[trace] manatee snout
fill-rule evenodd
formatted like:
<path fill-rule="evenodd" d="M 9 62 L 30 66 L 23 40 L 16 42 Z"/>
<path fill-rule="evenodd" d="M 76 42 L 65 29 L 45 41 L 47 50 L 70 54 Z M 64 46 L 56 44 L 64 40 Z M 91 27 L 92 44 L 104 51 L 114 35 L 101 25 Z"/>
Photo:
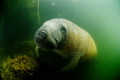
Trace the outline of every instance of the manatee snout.
<path fill-rule="evenodd" d="M 34 38 L 35 42 L 40 42 L 41 41 L 42 43 L 47 36 L 47 32 L 43 30 L 38 30 L 35 35 Z"/>
<path fill-rule="evenodd" d="M 52 38 L 48 35 L 50 35 L 48 29 L 47 31 L 45 27 L 43 28 L 39 28 L 36 32 L 34 36 L 34 41 L 37 46 L 40 46 L 44 49 L 49 49 L 47 50 L 52 49 L 56 48 L 56 43 L 54 39 L 50 39 Z"/>

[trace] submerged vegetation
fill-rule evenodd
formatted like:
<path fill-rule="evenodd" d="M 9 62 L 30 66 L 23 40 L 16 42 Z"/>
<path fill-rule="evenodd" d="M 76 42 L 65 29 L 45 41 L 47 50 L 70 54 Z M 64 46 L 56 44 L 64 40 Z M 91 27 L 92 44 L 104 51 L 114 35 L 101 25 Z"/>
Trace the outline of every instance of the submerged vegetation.
<path fill-rule="evenodd" d="M 0 48 L 0 53 L 3 54 L 10 54 L 6 56 L 0 56 L 1 58 L 1 60 L 0 63 L 1 61 L 0 68 L 1 66 L 0 71 L 0 75 L 3 79 L 4 80 L 22 80 L 27 79 L 32 80 L 39 75 L 40 69 L 40 64 L 36 61 L 37 57 L 35 53 L 35 45 L 33 41 L 31 40 L 27 40 L 25 41 L 21 41 L 17 42 L 14 44 L 10 46 L 6 49 Z"/>
<path fill-rule="evenodd" d="M 39 73 L 39 68 L 40 70 L 39 66 L 40 67 L 38 63 L 39 62 L 37 62 L 33 59 L 25 55 L 18 57 L 14 59 L 10 59 L 9 56 L 6 61 L 4 61 L 2 66 L 3 70 L 1 74 L 3 79 L 6 80 L 20 80 L 29 79 L 30 80 L 37 76 Z"/>
<path fill-rule="evenodd" d="M 38 0 L 31 0 L 33 1 L 27 0 L 3 0 L 1 4 L 2 4 L 0 8 L 0 28 L 0 65 L 0 76 L 5 80 L 23 80 L 23 78 L 29 78 L 29 80 L 34 76 L 36 76 L 36 74 L 35 75 L 33 74 L 38 72 L 35 71 L 39 71 L 39 65 L 36 61 L 37 57 L 35 53 L 35 45 L 33 41 L 33 39 L 34 31 L 38 28 L 40 24 L 38 20 L 38 3 L 37 5 Z M 31 77 L 28 77 L 29 76 Z"/>

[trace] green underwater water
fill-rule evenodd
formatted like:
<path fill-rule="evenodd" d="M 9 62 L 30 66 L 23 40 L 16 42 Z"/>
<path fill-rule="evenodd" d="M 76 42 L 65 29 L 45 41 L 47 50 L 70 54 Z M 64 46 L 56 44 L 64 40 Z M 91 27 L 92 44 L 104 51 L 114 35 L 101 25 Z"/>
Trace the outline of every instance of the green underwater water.
<path fill-rule="evenodd" d="M 78 64 L 77 68 L 71 73 L 70 74 L 66 76 L 62 76 L 63 80 L 119 80 L 120 78 L 120 27 L 120 1 L 118 0 L 39 0 L 39 8 L 38 7 L 38 0 L 30 0 L 32 1 L 25 0 L 25 2 L 18 0 L 20 2 L 10 0 L 6 0 L 6 3 L 4 3 L 3 8 L 1 8 L 2 13 L 0 13 L 0 41 L 0 51 L 1 57 L 3 56 L 10 55 L 10 53 L 8 54 L 2 54 L 3 49 L 7 49 L 8 48 L 12 45 L 19 41 L 29 40 L 33 40 L 33 37 L 36 30 L 46 21 L 53 18 L 64 18 L 69 20 L 76 24 L 87 31 L 93 38 L 94 39 L 97 46 L 98 54 L 96 59 L 93 63 L 89 64 Z M 38 13 L 38 9 L 39 9 L 40 19 L 40 23 L 39 25 Z M 7 1 L 11 2 L 8 6 Z"/>
<path fill-rule="evenodd" d="M 63 18 L 65 18 L 73 22 L 84 29 L 89 32 L 94 39 L 96 43 L 98 51 L 98 55 L 96 60 L 94 64 L 90 65 L 86 65 L 87 67 L 87 72 L 86 70 L 85 73 L 83 68 L 83 72 L 79 72 L 81 71 L 80 68 L 77 67 L 76 72 L 72 74 L 69 77 L 69 79 L 76 80 L 118 80 L 120 79 L 119 75 L 120 75 L 120 37 L 120 5 L 119 7 L 120 2 L 117 0 L 76 0 L 41 0 L 40 10 L 41 18 L 41 22 L 43 19 L 43 22 L 49 19 L 58 17 Z M 84 73 L 82 74 L 80 73 Z"/>

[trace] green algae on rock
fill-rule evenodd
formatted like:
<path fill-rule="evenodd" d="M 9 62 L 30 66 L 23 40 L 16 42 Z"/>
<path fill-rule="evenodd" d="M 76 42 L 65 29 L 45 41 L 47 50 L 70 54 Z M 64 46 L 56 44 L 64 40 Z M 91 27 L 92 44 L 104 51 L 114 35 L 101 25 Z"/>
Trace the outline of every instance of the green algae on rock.
<path fill-rule="evenodd" d="M 4 80 L 26 80 L 27 79 L 32 80 L 37 77 L 40 76 L 40 64 L 33 59 L 25 55 L 21 56 L 20 56 L 14 59 L 12 59 L 8 58 L 8 60 L 4 62 L 3 63 L 3 67 L 2 65 L 3 70 L 1 74 L 3 79 Z"/>

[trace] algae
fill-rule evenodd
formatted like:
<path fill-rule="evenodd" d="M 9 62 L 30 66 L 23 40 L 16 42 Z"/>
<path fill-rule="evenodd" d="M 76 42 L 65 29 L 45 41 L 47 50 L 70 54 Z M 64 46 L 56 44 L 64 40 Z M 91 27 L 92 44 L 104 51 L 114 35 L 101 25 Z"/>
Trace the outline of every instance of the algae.
<path fill-rule="evenodd" d="M 37 58 L 38 58 L 35 52 L 35 45 L 33 41 L 34 40 L 26 40 L 24 41 L 20 41 L 16 42 L 12 45 L 10 45 L 6 48 L 0 48 L 0 53 L 3 55 L 0 55 L 0 76 L 1 76 L 3 80 L 24 80 L 28 79 L 29 80 L 33 80 L 37 77 L 39 76 L 39 77 L 41 76 L 40 71 L 41 73 L 40 68 L 41 70 L 40 65 L 40 64 L 41 63 L 37 62 Z"/>
<path fill-rule="evenodd" d="M 3 66 L 2 67 L 3 69 L 1 74 L 3 79 L 4 80 L 23 80 L 27 79 L 32 80 L 40 75 L 40 64 L 33 59 L 25 55 L 21 56 L 20 56 L 14 59 L 11 59 L 9 56 L 6 61 L 3 62 Z"/>

